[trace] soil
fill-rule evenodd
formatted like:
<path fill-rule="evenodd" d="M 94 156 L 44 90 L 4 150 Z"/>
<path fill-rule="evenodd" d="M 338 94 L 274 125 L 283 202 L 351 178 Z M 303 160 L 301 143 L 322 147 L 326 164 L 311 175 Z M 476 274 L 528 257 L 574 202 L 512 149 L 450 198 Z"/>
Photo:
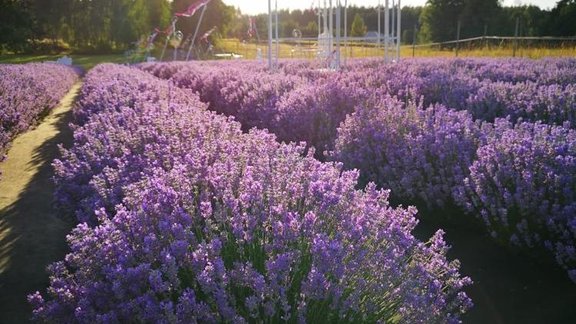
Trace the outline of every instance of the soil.
<path fill-rule="evenodd" d="M 72 140 L 72 133 L 68 126 L 71 116 L 71 106 L 80 87 L 78 82 L 70 91 L 56 108 L 35 128 L 17 137 L 8 152 L 8 158 L 0 164 L 1 175 L 0 182 L 0 323 L 25 323 L 29 321 L 32 309 L 27 302 L 26 296 L 36 291 L 45 291 L 49 283 L 46 266 L 55 261 L 62 260 L 67 250 L 65 238 L 74 225 L 68 220 L 61 219 L 53 208 L 52 160 L 58 156 L 58 143 L 70 144 Z"/>
<path fill-rule="evenodd" d="M 563 324 L 576 323 L 576 284 L 569 279 L 567 273 L 559 267 L 548 253 L 541 253 L 539 257 L 511 250 L 495 242 L 483 228 L 468 225 L 475 222 L 470 217 L 457 211 L 451 211 L 451 220 L 459 218 L 457 222 L 435 221 L 428 218 L 420 222 L 415 231 L 415 235 L 426 242 L 436 230 L 442 228 L 445 232 L 445 240 L 452 246 L 448 254 L 450 260 L 457 259 L 461 261 L 461 274 L 472 278 L 474 284 L 465 289 L 475 305 L 463 318 L 463 323 L 518 324 L 543 323 Z"/>

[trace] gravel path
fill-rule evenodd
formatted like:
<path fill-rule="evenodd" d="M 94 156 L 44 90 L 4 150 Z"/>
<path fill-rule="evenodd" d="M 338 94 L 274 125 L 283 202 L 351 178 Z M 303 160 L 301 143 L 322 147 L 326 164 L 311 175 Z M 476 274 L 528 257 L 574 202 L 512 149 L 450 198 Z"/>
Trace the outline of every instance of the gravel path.
<path fill-rule="evenodd" d="M 2 175 L 0 179 L 0 323 L 26 323 L 32 311 L 26 300 L 26 295 L 37 290 L 45 290 L 48 284 L 48 278 L 45 267 L 52 262 L 63 259 L 67 248 L 65 237 L 74 224 L 59 218 L 52 207 L 53 187 L 51 178 L 53 173 L 51 162 L 58 154 L 57 144 L 70 144 L 72 140 L 72 133 L 68 126 L 71 116 L 71 107 L 81 85 L 77 82 L 56 108 L 35 128 L 17 137 L 8 152 L 8 159 L 0 164 Z"/>

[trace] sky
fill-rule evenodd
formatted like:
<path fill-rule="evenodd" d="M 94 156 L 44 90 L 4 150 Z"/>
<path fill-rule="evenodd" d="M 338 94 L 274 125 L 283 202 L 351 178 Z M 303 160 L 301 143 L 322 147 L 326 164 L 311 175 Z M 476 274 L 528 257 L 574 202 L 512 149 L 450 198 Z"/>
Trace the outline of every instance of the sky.
<path fill-rule="evenodd" d="M 241 9 L 242 13 L 252 15 L 262 13 L 267 13 L 268 9 L 268 0 L 223 0 L 224 3 L 228 5 L 232 5 Z M 503 6 L 529 5 L 530 4 L 538 6 L 544 9 L 550 9 L 554 7 L 557 1 L 558 0 L 503 0 Z M 313 3 L 317 5 L 318 0 L 277 0 L 278 4 L 278 9 L 304 9 L 311 8 Z M 348 0 L 348 5 L 367 6 L 373 6 L 377 5 L 379 1 L 383 4 L 386 0 Z M 425 4 L 426 0 L 401 0 L 402 6 L 420 6 Z M 273 7 L 276 0 L 272 0 L 272 5 Z M 393 0 L 389 0 L 390 4 Z"/>

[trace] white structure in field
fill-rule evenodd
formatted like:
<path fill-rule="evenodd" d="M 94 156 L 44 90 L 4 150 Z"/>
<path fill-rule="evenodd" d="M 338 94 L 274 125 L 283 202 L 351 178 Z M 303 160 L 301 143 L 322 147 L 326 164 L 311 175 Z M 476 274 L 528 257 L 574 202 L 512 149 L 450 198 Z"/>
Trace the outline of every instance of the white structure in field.
<path fill-rule="evenodd" d="M 318 58 L 326 63 L 326 67 L 332 69 L 338 69 L 341 64 L 341 59 L 342 55 L 341 46 L 342 40 L 346 50 L 348 45 L 347 12 L 348 0 L 323 0 L 323 4 L 318 0 L 318 8 L 317 6 L 319 35 L 318 36 Z M 378 34 L 381 35 L 381 15 L 382 9 L 384 9 L 384 40 L 383 44 L 384 58 L 386 62 L 398 61 L 400 57 L 401 19 L 401 0 L 385 0 L 384 8 L 378 3 Z M 272 10 L 272 0 L 268 0 L 268 64 L 270 69 L 274 69 L 278 65 L 279 49 L 279 41 L 278 30 L 279 26 L 277 0 L 274 0 L 274 10 Z M 344 8 L 344 21 L 342 22 L 341 12 Z M 341 37 L 341 30 L 344 30 L 344 38 Z M 380 36 L 378 36 L 378 45 L 380 48 Z"/>
<path fill-rule="evenodd" d="M 72 65 L 72 58 L 71 58 L 66 55 L 62 57 L 58 59 L 57 59 L 56 63 L 65 65 L 70 66 Z"/>
<path fill-rule="evenodd" d="M 400 57 L 401 25 L 401 0 L 397 0 L 397 4 L 394 0 L 385 0 L 384 14 L 384 56 L 385 62 L 399 61 Z M 379 4 L 378 19 L 380 22 L 380 6 Z M 389 6 L 391 1 L 391 7 Z"/>
<path fill-rule="evenodd" d="M 331 26 L 332 26 L 332 9 L 331 5 L 329 10 L 326 4 L 326 0 L 324 0 L 324 8 L 322 9 L 318 8 L 318 13 L 322 18 L 323 23 L 322 28 L 320 22 L 318 25 L 319 34 L 318 37 L 318 57 L 322 59 L 328 59 L 332 50 L 334 40 Z M 323 30 L 323 32 L 319 31 Z"/>

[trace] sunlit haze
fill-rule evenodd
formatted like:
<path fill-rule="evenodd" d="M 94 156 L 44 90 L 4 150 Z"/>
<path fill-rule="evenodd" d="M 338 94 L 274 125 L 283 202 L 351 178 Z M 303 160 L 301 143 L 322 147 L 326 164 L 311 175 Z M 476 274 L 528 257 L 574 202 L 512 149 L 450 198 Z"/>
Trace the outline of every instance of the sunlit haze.
<path fill-rule="evenodd" d="M 232 5 L 239 8 L 243 13 L 252 15 L 267 12 L 268 8 L 268 1 L 264 0 L 223 0 L 224 3 L 228 5 Z M 318 0 L 277 0 L 278 9 L 306 9 L 318 5 Z M 555 6 L 556 2 L 555 0 L 504 0 L 502 5 L 506 6 L 529 5 L 529 4 L 538 6 L 544 9 L 549 9 Z M 349 0 L 347 5 L 366 6 L 376 6 L 379 2 L 383 4 L 385 0 Z M 402 0 L 401 2 L 402 6 L 421 6 L 425 4 L 427 0 Z M 275 0 L 272 0 L 272 7 L 275 4 Z M 320 1 L 324 4 L 324 0 Z M 388 1 L 392 4 L 392 0 Z"/>

